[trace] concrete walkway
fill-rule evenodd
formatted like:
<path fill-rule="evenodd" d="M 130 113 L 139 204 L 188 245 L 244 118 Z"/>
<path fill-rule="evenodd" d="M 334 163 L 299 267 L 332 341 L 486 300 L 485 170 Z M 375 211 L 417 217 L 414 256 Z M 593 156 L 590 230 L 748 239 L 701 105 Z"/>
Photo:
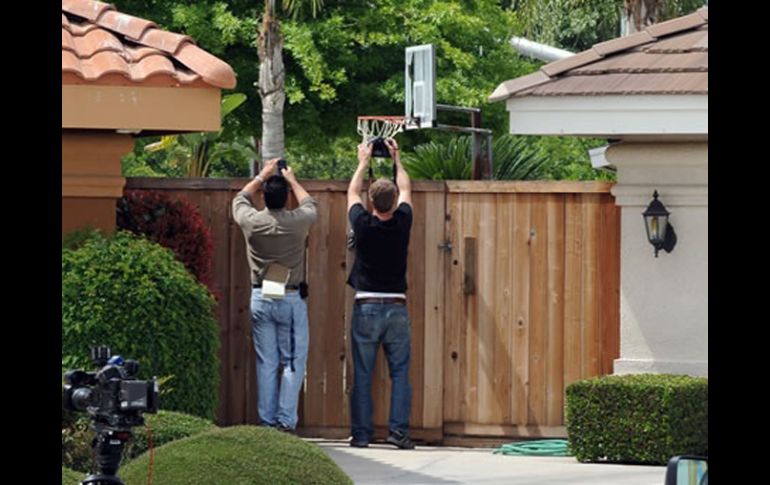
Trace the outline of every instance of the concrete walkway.
<path fill-rule="evenodd" d="M 353 480 L 356 485 L 383 484 L 486 484 L 542 485 L 664 485 L 665 466 L 651 466 L 600 464 L 581 464 L 572 457 L 530 457 L 494 455 L 491 448 L 464 448 L 419 446 L 414 450 L 400 450 L 384 444 L 374 444 L 364 449 L 350 448 L 347 441 L 306 439 L 322 448 Z"/>

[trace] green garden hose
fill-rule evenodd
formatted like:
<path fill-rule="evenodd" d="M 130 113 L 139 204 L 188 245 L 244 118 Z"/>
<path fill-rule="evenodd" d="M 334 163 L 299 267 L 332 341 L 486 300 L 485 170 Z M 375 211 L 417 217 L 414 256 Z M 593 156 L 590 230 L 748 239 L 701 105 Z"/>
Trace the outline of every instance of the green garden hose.
<path fill-rule="evenodd" d="M 500 447 L 493 450 L 494 454 L 514 455 L 525 456 L 572 456 L 568 449 L 568 440 L 556 439 L 551 439 L 547 440 L 523 441 L 505 444 Z"/>

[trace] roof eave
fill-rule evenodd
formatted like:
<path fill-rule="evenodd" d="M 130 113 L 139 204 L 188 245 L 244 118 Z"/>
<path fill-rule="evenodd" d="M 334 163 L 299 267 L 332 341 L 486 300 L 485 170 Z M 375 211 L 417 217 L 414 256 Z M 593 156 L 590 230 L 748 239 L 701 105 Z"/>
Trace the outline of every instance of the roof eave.
<path fill-rule="evenodd" d="M 189 88 L 99 85 L 87 84 L 62 84 L 62 129 L 91 129 L 112 130 L 128 133 L 151 131 L 155 133 L 165 132 L 169 133 L 211 131 L 220 131 L 221 90 L 215 87 L 201 88 Z"/>
<path fill-rule="evenodd" d="M 510 115 L 510 133 L 524 135 L 582 136 L 605 138 L 641 137 L 688 138 L 708 138 L 708 95 L 627 95 L 583 96 L 514 97 L 508 98 L 506 107 Z"/>

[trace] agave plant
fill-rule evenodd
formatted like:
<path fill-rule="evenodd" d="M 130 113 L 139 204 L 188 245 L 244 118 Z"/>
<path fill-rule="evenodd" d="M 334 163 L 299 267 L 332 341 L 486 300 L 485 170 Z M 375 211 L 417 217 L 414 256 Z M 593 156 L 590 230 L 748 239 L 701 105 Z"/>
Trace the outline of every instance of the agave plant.
<path fill-rule="evenodd" d="M 405 154 L 404 159 L 405 168 L 412 178 L 436 180 L 463 180 L 471 178 L 471 140 L 469 136 L 450 138 L 446 143 L 431 142 L 416 146 L 413 153 Z M 531 180 L 540 178 L 548 159 L 528 145 L 524 139 L 504 134 L 493 142 L 493 178 L 499 180 Z"/>
<path fill-rule="evenodd" d="M 471 174 L 470 153 L 470 137 L 458 137 L 450 139 L 448 143 L 440 143 L 433 141 L 416 146 L 412 153 L 405 153 L 403 161 L 404 167 L 412 178 L 417 179 L 440 180 L 456 180 L 469 179 Z"/>
<path fill-rule="evenodd" d="M 534 180 L 543 178 L 544 170 L 548 166 L 549 159 L 526 142 L 525 138 L 520 138 L 507 134 L 496 139 L 493 143 L 493 178 L 499 180 Z"/>

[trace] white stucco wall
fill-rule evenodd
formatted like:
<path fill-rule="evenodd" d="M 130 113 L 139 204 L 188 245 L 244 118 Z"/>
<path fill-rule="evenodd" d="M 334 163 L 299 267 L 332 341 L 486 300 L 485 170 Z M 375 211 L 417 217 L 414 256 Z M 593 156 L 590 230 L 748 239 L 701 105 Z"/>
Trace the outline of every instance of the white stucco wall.
<path fill-rule="evenodd" d="M 618 170 L 618 183 L 612 191 L 621 210 L 621 339 L 620 358 L 615 361 L 614 372 L 618 374 L 651 372 L 708 376 L 708 142 L 672 143 L 625 143 L 613 144 L 606 152 L 606 157 Z M 653 246 L 648 242 L 641 214 L 652 199 L 653 190 L 659 191 L 659 199 L 671 213 L 670 221 L 677 235 L 677 243 L 671 254 L 661 250 L 655 259 Z"/>

